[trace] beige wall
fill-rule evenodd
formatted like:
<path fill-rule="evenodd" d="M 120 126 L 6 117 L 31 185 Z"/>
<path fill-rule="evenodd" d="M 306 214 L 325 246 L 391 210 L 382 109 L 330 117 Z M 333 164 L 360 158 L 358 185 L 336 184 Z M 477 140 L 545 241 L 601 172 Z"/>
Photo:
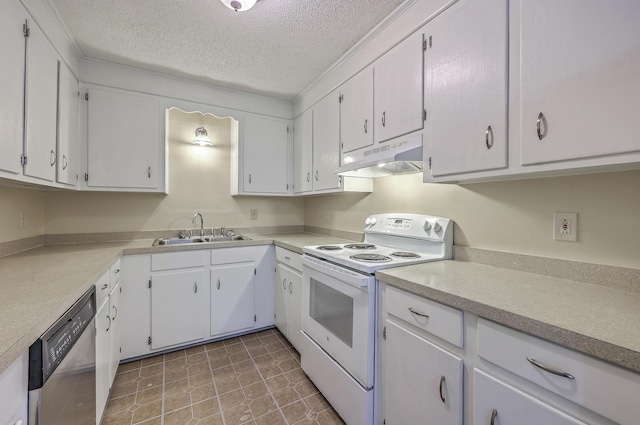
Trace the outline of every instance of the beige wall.
<path fill-rule="evenodd" d="M 374 191 L 371 195 L 347 194 L 310 198 L 305 203 L 305 225 L 351 231 L 362 231 L 364 219 L 371 213 L 392 212 L 422 213 L 450 217 L 455 221 L 454 236 L 456 245 L 628 267 L 640 268 L 640 171 L 624 172 L 475 184 L 462 186 L 450 185 L 422 184 L 422 174 L 378 178 L 374 182 Z M 573 243 L 552 240 L 553 212 L 578 212 L 578 243 Z M 326 220 L 328 209 L 332 220 Z"/>
<path fill-rule="evenodd" d="M 168 138 L 169 154 L 169 195 L 155 194 L 77 192 L 48 192 L 44 194 L 45 234 L 153 230 L 192 228 L 191 219 L 195 212 L 203 214 L 205 227 L 242 227 L 288 225 L 302 225 L 304 218 L 304 200 L 299 198 L 230 197 L 230 133 L 229 120 L 198 113 L 187 113 L 174 109 L 170 111 Z M 211 139 L 214 143 L 214 147 L 200 147 L 192 144 L 195 129 L 201 125 L 205 126 Z M 250 209 L 258 209 L 258 220 L 250 220 Z"/>
<path fill-rule="evenodd" d="M 43 196 L 41 191 L 33 189 L 29 189 L 5 186 L 0 186 L 0 243 L 41 235 L 43 232 Z M 24 211 L 26 215 L 26 226 L 20 229 L 19 222 L 19 214 L 20 210 Z"/>

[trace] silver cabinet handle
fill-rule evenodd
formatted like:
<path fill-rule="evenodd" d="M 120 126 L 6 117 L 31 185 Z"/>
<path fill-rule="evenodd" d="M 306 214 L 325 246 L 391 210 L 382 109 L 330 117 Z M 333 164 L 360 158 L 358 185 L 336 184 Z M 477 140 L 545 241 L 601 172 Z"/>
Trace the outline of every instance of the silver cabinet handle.
<path fill-rule="evenodd" d="M 147 172 L 148 170 L 148 178 L 151 178 L 151 168 L 149 165 Z"/>
<path fill-rule="evenodd" d="M 494 136 L 493 131 L 491 126 L 489 125 L 485 133 L 485 141 L 487 149 L 491 149 L 493 147 L 494 143 Z"/>
<path fill-rule="evenodd" d="M 248 179 L 249 184 L 253 183 L 252 182 L 252 176 L 253 175 L 249 174 Z"/>
<path fill-rule="evenodd" d="M 218 277 L 217 284 L 217 289 L 219 290 L 221 286 L 221 283 L 219 278 Z"/>
<path fill-rule="evenodd" d="M 114 313 L 113 318 L 113 320 L 115 320 L 117 316 L 118 313 L 117 308 L 116 306 L 113 306 Z"/>
<path fill-rule="evenodd" d="M 104 284 L 101 288 L 101 290 L 104 290 L 108 288 L 109 286 L 108 284 Z"/>
<path fill-rule="evenodd" d="M 386 111 L 382 113 L 382 117 L 381 122 L 382 120 L 382 126 L 385 127 L 386 125 Z"/>
<path fill-rule="evenodd" d="M 310 172 L 307 172 L 307 182 L 310 182 Z"/>
<path fill-rule="evenodd" d="M 197 293 L 198 289 L 197 281 L 195 281 L 194 284 L 194 293 Z"/>
<path fill-rule="evenodd" d="M 315 175 L 315 180 L 318 181 L 319 181 L 319 172 L 320 171 L 316 170 Z"/>
<path fill-rule="evenodd" d="M 497 415 L 497 411 L 496 409 L 492 409 L 490 421 L 490 425 L 495 425 L 495 419 Z"/>
<path fill-rule="evenodd" d="M 108 323 L 106 331 L 107 333 L 110 330 L 112 321 L 110 316 L 107 315 L 106 317 L 108 321 Z"/>
<path fill-rule="evenodd" d="M 292 282 L 289 282 L 289 293 L 292 294 Z"/>
<path fill-rule="evenodd" d="M 419 312 L 411 307 L 408 307 L 408 309 L 412 314 L 423 317 L 428 318 L 429 318 L 429 315 Z"/>
<path fill-rule="evenodd" d="M 445 399 L 443 395 L 443 386 L 445 382 L 445 376 L 441 376 L 439 386 L 439 394 L 442 402 L 445 403 Z"/>
<path fill-rule="evenodd" d="M 68 165 L 68 161 L 66 155 L 63 155 L 63 170 L 67 170 L 66 169 Z"/>
<path fill-rule="evenodd" d="M 120 270 L 121 269 L 116 269 L 114 272 L 114 274 L 119 274 Z"/>
<path fill-rule="evenodd" d="M 365 119 L 364 124 L 364 133 L 367 134 L 368 132 L 368 119 Z"/>
<path fill-rule="evenodd" d="M 546 137 L 548 128 L 547 121 L 545 116 L 541 111 L 538 115 L 537 122 L 537 135 L 540 141 L 541 140 Z"/>
<path fill-rule="evenodd" d="M 286 279 L 283 279 L 283 290 L 287 291 L 286 290 Z"/>
<path fill-rule="evenodd" d="M 288 256 L 283 257 L 288 261 L 289 261 L 292 259 Z"/>
<path fill-rule="evenodd" d="M 50 153 L 50 164 L 51 166 L 55 165 L 56 161 L 56 155 L 54 150 L 51 150 Z"/>
<path fill-rule="evenodd" d="M 527 356 L 527 360 L 533 365 L 549 373 L 569 379 L 571 379 L 572 380 L 576 378 L 572 375 L 566 372 L 560 371 L 559 370 L 548 367 L 540 363 L 534 359 Z"/>

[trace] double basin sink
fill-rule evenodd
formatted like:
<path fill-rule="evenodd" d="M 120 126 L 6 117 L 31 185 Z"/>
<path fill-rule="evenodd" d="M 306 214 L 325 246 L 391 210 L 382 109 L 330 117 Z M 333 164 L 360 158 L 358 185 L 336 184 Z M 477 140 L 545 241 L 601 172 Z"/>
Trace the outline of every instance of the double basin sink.
<path fill-rule="evenodd" d="M 162 246 L 169 245 L 190 244 L 213 243 L 236 241 L 251 240 L 249 237 L 241 235 L 234 235 L 232 236 L 218 236 L 214 237 L 210 236 L 206 236 L 186 238 L 158 238 L 153 241 L 152 246 Z"/>

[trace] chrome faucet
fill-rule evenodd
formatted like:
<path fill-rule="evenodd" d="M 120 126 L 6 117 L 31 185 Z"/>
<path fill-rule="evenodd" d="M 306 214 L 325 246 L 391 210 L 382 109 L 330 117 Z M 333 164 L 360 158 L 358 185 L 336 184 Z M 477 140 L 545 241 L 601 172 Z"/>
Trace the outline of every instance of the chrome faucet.
<path fill-rule="evenodd" d="M 203 237 L 204 235 L 204 227 L 203 218 L 201 214 L 199 213 L 195 213 L 192 219 L 192 224 L 196 225 L 196 220 L 198 216 L 200 219 L 200 236 Z"/>

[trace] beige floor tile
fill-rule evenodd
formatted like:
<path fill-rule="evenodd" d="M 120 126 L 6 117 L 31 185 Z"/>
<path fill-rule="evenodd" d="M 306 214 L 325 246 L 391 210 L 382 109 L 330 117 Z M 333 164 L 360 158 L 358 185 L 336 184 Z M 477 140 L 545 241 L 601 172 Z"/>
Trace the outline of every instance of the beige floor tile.
<path fill-rule="evenodd" d="M 117 372 L 118 374 L 131 371 L 134 370 L 140 369 L 142 364 L 142 361 L 132 361 L 134 362 L 125 363 L 118 366 Z"/>
<path fill-rule="evenodd" d="M 186 367 L 189 376 L 191 376 L 203 373 L 210 373 L 211 370 L 208 362 L 198 362 L 200 363 L 190 364 Z"/>
<path fill-rule="evenodd" d="M 259 417 L 255 418 L 256 425 L 287 425 L 287 422 L 279 411 L 275 411 Z"/>
<path fill-rule="evenodd" d="M 321 394 L 317 393 L 303 399 L 303 400 L 307 406 L 312 412 L 319 413 L 330 408 L 331 406 Z"/>
<path fill-rule="evenodd" d="M 142 377 L 142 378 L 139 382 L 139 391 L 147 389 L 154 387 L 163 385 L 163 375 L 161 374 L 157 374 L 159 375 L 155 375 L 147 377 Z"/>
<path fill-rule="evenodd" d="M 130 409 L 135 403 L 136 396 L 135 394 L 131 394 L 126 396 L 110 400 L 109 401 L 104 413 L 106 417 L 107 416 Z"/>
<path fill-rule="evenodd" d="M 218 394 L 224 394 L 241 388 L 241 385 L 237 377 L 231 376 L 230 377 L 220 378 L 221 379 L 216 378 L 215 383 L 217 390 Z"/>
<path fill-rule="evenodd" d="M 274 392 L 281 390 L 290 386 L 291 384 L 286 375 L 285 374 L 281 374 L 265 380 L 265 381 L 270 390 Z"/>
<path fill-rule="evenodd" d="M 216 414 L 200 420 L 197 425 L 224 425 L 224 422 L 221 414 Z"/>
<path fill-rule="evenodd" d="M 191 400 L 194 404 L 201 401 L 215 397 L 217 394 L 213 383 L 193 388 L 193 391 L 191 391 Z"/>
<path fill-rule="evenodd" d="M 297 401 L 301 400 L 301 398 L 297 392 L 292 388 L 287 387 L 283 389 L 276 391 L 272 393 L 274 399 L 280 407 L 291 404 Z"/>
<path fill-rule="evenodd" d="M 193 375 L 189 374 L 189 379 L 188 377 L 189 382 L 192 387 L 195 387 L 208 384 L 213 382 L 213 377 L 210 371 Z"/>
<path fill-rule="evenodd" d="M 301 400 L 283 407 L 281 409 L 285 417 L 290 424 L 295 424 L 295 423 L 307 418 L 308 413 L 310 413 L 305 403 Z"/>
<path fill-rule="evenodd" d="M 214 369 L 212 371 L 215 380 L 216 379 L 223 378 L 233 376 L 237 373 L 236 372 L 233 366 L 229 365 L 227 366 L 226 366 Z"/>
<path fill-rule="evenodd" d="M 233 363 L 233 367 L 237 373 L 243 373 L 256 370 L 256 367 L 253 361 L 254 360 L 244 360 L 246 361 L 242 361 L 235 363 Z"/>
<path fill-rule="evenodd" d="M 140 368 L 132 370 L 126 372 L 120 373 L 116 375 L 113 385 L 119 385 L 135 381 L 136 379 L 140 377 Z"/>
<path fill-rule="evenodd" d="M 134 412 L 128 411 L 123 411 L 108 415 L 105 415 L 102 420 L 101 425 L 131 425 L 132 417 Z"/>
<path fill-rule="evenodd" d="M 318 414 L 317 420 L 320 425 L 345 425 L 345 424 L 333 409 L 328 409 Z"/>
<path fill-rule="evenodd" d="M 227 425 L 234 425 L 245 424 L 253 421 L 253 415 L 249 406 L 243 404 L 229 409 L 223 409 L 223 414 L 225 421 Z"/>
<path fill-rule="evenodd" d="M 238 379 L 238 380 L 242 386 L 244 386 L 252 384 L 258 382 L 260 382 L 262 379 L 258 371 L 257 370 L 254 370 L 239 374 Z"/>
<path fill-rule="evenodd" d="M 185 392 L 181 392 L 168 396 L 164 397 L 164 411 L 167 412 L 178 410 L 191 405 L 191 398 L 189 393 Z"/>
<path fill-rule="evenodd" d="M 212 398 L 205 400 L 201 401 L 192 405 L 193 417 L 197 419 L 203 419 L 207 417 L 211 416 L 220 412 L 219 402 L 217 398 Z"/>
<path fill-rule="evenodd" d="M 268 394 L 264 396 L 250 401 L 250 407 L 254 417 L 256 418 L 277 410 L 277 406 L 272 397 Z"/>
<path fill-rule="evenodd" d="M 171 395 L 184 391 L 189 387 L 189 382 L 187 378 L 167 383 L 164 386 L 164 393 L 165 397 Z"/>
<path fill-rule="evenodd" d="M 248 347 L 248 351 L 251 357 L 255 359 L 257 357 L 263 356 L 269 353 L 265 347 L 261 345 L 258 345 L 254 346 Z"/>
<path fill-rule="evenodd" d="M 258 369 L 264 379 L 266 379 L 282 374 L 283 372 L 277 364 L 266 364 L 258 366 Z"/>
<path fill-rule="evenodd" d="M 205 351 L 205 347 L 201 345 L 193 347 L 191 347 L 185 350 L 185 354 L 188 356 L 190 356 L 196 353 L 202 353 Z"/>
<path fill-rule="evenodd" d="M 262 342 L 267 344 L 279 342 L 279 341 L 278 337 L 274 334 L 273 333 L 268 335 L 262 336 L 260 338 Z"/>
<path fill-rule="evenodd" d="M 135 425 L 161 425 L 162 423 L 162 416 L 160 416 L 153 418 L 139 423 Z"/>
<path fill-rule="evenodd" d="M 245 397 L 243 391 L 240 389 L 235 390 L 219 396 L 223 412 L 229 409 L 237 406 L 245 402 Z"/>
<path fill-rule="evenodd" d="M 319 393 L 318 389 L 315 386 L 311 381 L 307 380 L 295 384 L 295 389 L 299 395 L 303 398 L 307 397 L 313 394 Z"/>
<path fill-rule="evenodd" d="M 304 372 L 301 368 L 298 368 L 287 372 L 286 371 L 286 375 L 290 382 L 296 383 L 308 380 L 308 378 Z"/>
<path fill-rule="evenodd" d="M 161 400 L 163 396 L 163 386 L 158 386 L 149 389 L 137 392 L 136 403 L 141 405 L 157 400 Z"/>
<path fill-rule="evenodd" d="M 141 422 L 160 416 L 162 413 L 162 399 L 141 405 L 135 409 L 133 416 L 133 424 Z"/>
<path fill-rule="evenodd" d="M 278 365 L 283 372 L 286 372 L 300 368 L 300 366 L 298 362 L 294 359 L 292 358 L 288 358 L 290 359 L 283 360 L 279 362 L 278 361 Z"/>
<path fill-rule="evenodd" d="M 191 406 L 190 406 L 168 413 L 164 413 L 164 425 L 186 425 L 192 418 L 192 413 Z"/>
<path fill-rule="evenodd" d="M 165 374 L 164 378 L 165 384 L 176 381 L 188 378 L 188 372 L 186 366 L 181 367 L 183 368 L 176 368 L 169 370 L 165 370 Z"/>
<path fill-rule="evenodd" d="M 109 396 L 110 399 L 118 398 L 123 396 L 136 393 L 138 388 L 138 383 L 134 381 L 117 385 L 113 384 L 111 392 Z"/>
<path fill-rule="evenodd" d="M 156 356 L 147 358 L 142 360 L 142 367 L 146 367 L 152 365 L 163 363 L 164 359 L 163 356 L 159 355 L 161 356 Z"/>
<path fill-rule="evenodd" d="M 253 400 L 268 394 L 269 392 L 264 382 L 259 382 L 244 386 L 242 388 L 246 398 L 250 400 Z"/>
<path fill-rule="evenodd" d="M 155 376 L 155 375 L 163 373 L 164 369 L 164 365 L 163 363 L 159 363 L 149 366 L 145 366 L 140 369 L 140 376 L 145 377 Z"/>

